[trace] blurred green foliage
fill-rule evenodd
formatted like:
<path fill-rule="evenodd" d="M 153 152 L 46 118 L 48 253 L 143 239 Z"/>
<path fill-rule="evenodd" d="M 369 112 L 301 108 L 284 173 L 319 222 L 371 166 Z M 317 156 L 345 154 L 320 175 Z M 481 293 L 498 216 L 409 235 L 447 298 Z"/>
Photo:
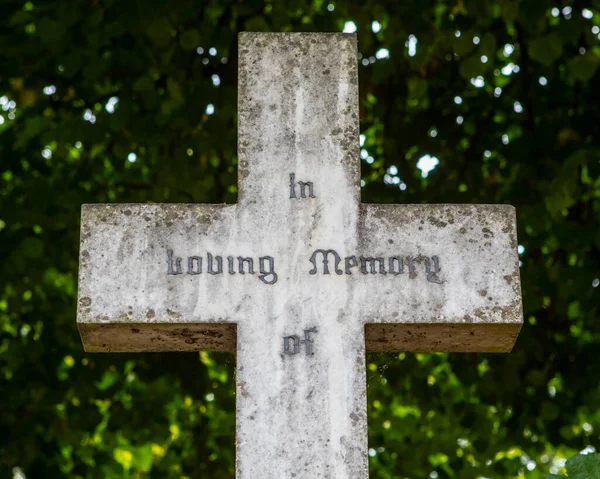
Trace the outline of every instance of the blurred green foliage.
<path fill-rule="evenodd" d="M 231 478 L 234 473 L 234 357 L 214 354 L 84 354 L 75 323 L 79 213 L 82 202 L 234 202 L 236 198 L 236 134 L 237 32 L 242 31 L 335 31 L 359 29 L 363 201 L 403 203 L 509 203 L 517 206 L 525 325 L 512 354 L 381 354 L 368 357 L 370 460 L 372 478 L 544 478 L 549 473 L 584 479 L 596 477 L 596 455 L 568 457 L 600 447 L 599 291 L 600 261 L 600 2 L 500 0 L 330 2 L 319 0 L 227 1 L 3 0 L 0 6 L 0 404 L 0 477 Z M 425 154 L 440 160 L 425 179 L 416 164 Z"/>

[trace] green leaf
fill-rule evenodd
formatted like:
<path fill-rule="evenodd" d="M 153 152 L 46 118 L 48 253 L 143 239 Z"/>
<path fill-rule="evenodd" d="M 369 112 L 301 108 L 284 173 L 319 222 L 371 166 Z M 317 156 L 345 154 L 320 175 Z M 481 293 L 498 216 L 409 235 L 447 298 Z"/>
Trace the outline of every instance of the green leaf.
<path fill-rule="evenodd" d="M 44 121 L 43 117 L 39 116 L 30 116 L 24 120 L 24 125 L 23 129 L 18 137 L 15 142 L 15 148 L 19 149 L 23 149 L 27 146 L 28 142 L 41 133 L 47 126 L 47 122 Z"/>
<path fill-rule="evenodd" d="M 495 36 L 490 32 L 486 32 L 481 39 L 480 48 L 480 52 L 492 59 L 496 53 L 496 45 L 497 45 Z"/>
<path fill-rule="evenodd" d="M 452 45 L 453 51 L 457 54 L 461 56 L 465 56 L 473 50 L 475 46 L 472 40 L 472 34 L 469 32 L 462 32 L 462 34 L 458 37 L 453 36 Z"/>
<path fill-rule="evenodd" d="M 65 32 L 65 25 L 61 22 L 57 22 L 45 16 L 39 23 L 37 31 L 38 31 L 41 40 L 45 43 L 53 43 L 59 40 L 64 36 Z"/>
<path fill-rule="evenodd" d="M 153 21 L 147 26 L 146 32 L 149 38 L 153 41 L 156 46 L 160 47 L 164 47 L 170 42 L 172 38 L 171 31 L 171 27 L 168 21 L 165 17 L 157 16 L 159 17 L 154 17 Z"/>
<path fill-rule="evenodd" d="M 191 51 L 196 49 L 199 45 L 201 41 L 200 35 L 196 29 L 186 30 L 181 36 L 179 42 L 183 50 Z"/>
<path fill-rule="evenodd" d="M 477 1 L 468 3 L 467 6 L 469 13 L 474 15 L 476 18 L 478 23 L 483 26 L 487 26 L 491 23 L 493 16 L 493 3 L 489 0 L 479 0 Z"/>
<path fill-rule="evenodd" d="M 140 77 L 134 82 L 133 87 L 134 91 L 140 92 L 142 93 L 152 91 L 154 90 L 154 82 L 149 76 L 145 75 Z"/>
<path fill-rule="evenodd" d="M 594 53 L 590 52 L 586 52 L 585 54 L 577 56 L 568 61 L 569 72 L 577 79 L 585 82 L 590 80 L 595 74 L 598 68 L 600 61 Z"/>
<path fill-rule="evenodd" d="M 548 29 L 546 27 L 547 21 L 546 17 L 551 7 L 547 3 L 546 1 L 537 1 L 533 2 L 520 2 L 519 9 L 519 17 L 517 21 L 524 29 L 524 30 L 533 35 L 540 35 Z"/>
<path fill-rule="evenodd" d="M 481 62 L 479 55 L 474 55 L 465 59 L 460 63 L 459 70 L 460 75 L 465 79 L 470 79 L 477 76 L 479 74 L 484 70 L 484 66 Z"/>
<path fill-rule="evenodd" d="M 43 241 L 41 239 L 32 237 L 28 237 L 23 240 L 21 244 L 21 253 L 26 257 L 34 259 L 37 259 L 43 256 L 45 246 Z"/>
<path fill-rule="evenodd" d="M 167 80 L 167 89 L 173 100 L 178 101 L 178 102 L 182 100 L 182 94 L 181 85 L 176 80 L 171 77 L 170 76 Z"/>
<path fill-rule="evenodd" d="M 587 454 L 585 455 L 577 455 L 567 460 L 566 465 L 567 472 L 569 479 L 598 479 L 600 472 L 600 454 Z"/>
<path fill-rule="evenodd" d="M 133 459 L 133 454 L 129 450 L 120 448 L 116 448 L 113 452 L 113 456 L 116 461 L 123 466 L 124 470 L 129 470 L 131 467 Z"/>
<path fill-rule="evenodd" d="M 517 19 L 519 15 L 519 6 L 518 2 L 514 1 L 503 1 L 501 4 L 501 14 L 506 23 L 513 24 Z"/>
<path fill-rule="evenodd" d="M 112 371 L 106 371 L 103 375 L 101 380 L 95 384 L 99 390 L 106 390 L 112 386 L 117 380 L 118 379 L 118 375 L 116 372 Z"/>
<path fill-rule="evenodd" d="M 558 417 L 560 411 L 558 406 L 552 402 L 548 401 L 544 401 L 541 406 L 540 416 L 546 420 L 552 420 Z"/>
<path fill-rule="evenodd" d="M 529 45 L 529 49 L 528 49 L 530 57 L 536 61 L 544 65 L 549 66 L 559 58 L 562 54 L 563 49 L 560 37 L 555 33 L 550 33 L 550 34 L 534 39 Z"/>
<path fill-rule="evenodd" d="M 427 81 L 419 77 L 410 77 L 407 82 L 409 97 L 409 99 L 414 100 L 419 100 L 426 96 L 427 92 Z"/>
<path fill-rule="evenodd" d="M 132 462 L 135 467 L 145 472 L 149 471 L 152 465 L 153 458 L 152 445 L 149 443 L 142 446 L 138 447 L 133 450 L 133 460 Z"/>

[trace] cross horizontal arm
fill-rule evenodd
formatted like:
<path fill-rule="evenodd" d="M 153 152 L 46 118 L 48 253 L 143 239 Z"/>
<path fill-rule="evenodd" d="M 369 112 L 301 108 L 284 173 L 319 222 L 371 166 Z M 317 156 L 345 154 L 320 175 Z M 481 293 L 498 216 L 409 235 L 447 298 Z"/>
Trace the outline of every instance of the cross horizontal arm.
<path fill-rule="evenodd" d="M 79 325 L 86 348 L 91 351 L 123 351 L 199 350 L 236 351 L 236 323 L 251 317 L 282 292 L 280 285 L 294 278 L 313 291 L 327 292 L 311 298 L 312 303 L 330 303 L 337 298 L 348 297 L 348 314 L 366 326 L 366 350 L 426 351 L 510 351 L 521 325 L 520 285 L 513 207 L 498 205 L 361 205 L 360 209 L 356 242 L 344 245 L 316 244 L 290 256 L 285 237 L 281 236 L 282 247 L 268 249 L 270 231 L 246 223 L 247 217 L 237 206 L 209 205 L 86 205 L 83 209 L 79 309 Z"/>
<path fill-rule="evenodd" d="M 514 207 L 505 205 L 362 205 L 360 210 L 358 232 L 361 255 L 382 260 L 374 274 L 368 270 L 369 284 L 354 294 L 360 303 L 361 316 L 366 325 L 367 350 L 425 351 L 511 351 L 522 324 L 522 310 Z"/>
<path fill-rule="evenodd" d="M 223 235 L 223 229 L 236 229 L 235 206 L 215 205 L 153 205 L 117 204 L 113 205 L 84 205 L 82 209 L 78 313 L 78 324 L 85 348 L 89 351 L 166 351 L 206 350 L 229 351 L 235 348 L 236 330 L 234 312 L 244 298 L 238 294 L 236 305 L 229 302 L 236 299 L 236 294 L 223 289 L 220 280 L 224 279 L 231 286 L 246 284 L 250 289 L 262 280 L 273 281 L 276 266 L 268 261 L 269 254 L 258 254 L 260 246 L 255 249 L 242 238 L 233 245 L 227 241 L 233 235 Z M 230 253 L 222 255 L 223 249 Z"/>

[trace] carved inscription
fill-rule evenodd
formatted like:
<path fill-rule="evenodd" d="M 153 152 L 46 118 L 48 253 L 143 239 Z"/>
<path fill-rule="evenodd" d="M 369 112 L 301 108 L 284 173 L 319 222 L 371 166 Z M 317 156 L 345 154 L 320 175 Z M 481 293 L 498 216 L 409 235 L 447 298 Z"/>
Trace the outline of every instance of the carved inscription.
<path fill-rule="evenodd" d="M 306 191 L 308 188 L 308 197 L 315 198 L 314 191 L 313 182 L 309 182 L 297 181 L 300 188 L 300 198 L 306 198 Z M 296 194 L 296 190 L 295 173 L 290 173 L 290 199 L 297 198 Z"/>
<path fill-rule="evenodd" d="M 438 284 L 444 283 L 438 276 L 441 270 L 438 256 L 427 257 L 422 255 L 416 256 L 392 256 L 388 257 L 378 256 L 346 256 L 343 261 L 344 267 L 344 271 L 340 266 L 342 259 L 338 253 L 332 249 L 318 249 L 314 251 L 309 260 L 313 267 L 309 272 L 310 275 L 316 275 L 319 269 L 317 264 L 320 258 L 322 263 L 321 274 L 328 275 L 333 271 L 338 275 L 344 274 L 349 275 L 353 275 L 353 268 L 356 268 L 355 273 L 388 275 L 388 273 L 394 276 L 403 274 L 405 270 L 404 266 L 407 266 L 409 278 L 414 279 L 417 275 L 417 270 L 414 264 L 424 264 L 425 268 L 425 276 L 427 281 Z"/>
<path fill-rule="evenodd" d="M 311 275 L 316 275 L 320 272 L 325 275 L 334 273 L 338 275 L 351 275 L 355 274 L 370 275 L 385 275 L 398 276 L 407 272 L 410 279 L 418 277 L 418 270 L 424 267 L 424 275 L 427 281 L 438 284 L 444 283 L 439 276 L 441 269 L 440 260 L 437 255 L 429 257 L 424 255 L 412 256 L 359 256 L 353 255 L 342 258 L 334 249 L 316 249 L 309 258 L 312 268 L 307 272 Z M 206 266 L 206 273 L 213 275 L 219 275 L 224 274 L 224 257 L 207 252 L 205 256 L 188 256 L 185 264 L 183 258 L 175 256 L 172 249 L 167 249 L 167 275 L 202 275 Z M 258 265 L 258 278 L 265 284 L 271 285 L 277 282 L 278 276 L 275 270 L 275 259 L 270 256 L 264 256 L 258 257 L 256 262 L 253 257 L 233 256 L 225 256 L 228 275 L 256 275 Z M 183 264 L 187 266 L 185 272 Z M 291 345 L 289 351 L 294 350 Z"/>
<path fill-rule="evenodd" d="M 314 353 L 314 349 L 313 345 L 314 341 L 309 334 L 313 333 L 317 333 L 317 327 L 312 327 L 312 328 L 304 330 L 304 339 L 301 340 L 299 336 L 295 335 L 284 336 L 283 340 L 284 350 L 285 355 L 295 355 L 299 353 L 301 348 L 301 344 L 304 344 L 306 356 L 312 356 Z"/>
<path fill-rule="evenodd" d="M 227 262 L 228 274 L 232 275 L 237 274 L 244 275 L 248 274 L 255 275 L 255 263 L 253 257 L 231 256 L 226 256 Z M 258 277 L 263 283 L 271 285 L 277 282 L 278 277 L 275 268 L 274 258 L 270 256 L 262 256 L 258 258 Z M 206 252 L 206 273 L 213 275 L 218 275 L 223 274 L 223 257 L 219 255 L 214 255 Z M 180 275 L 184 274 L 181 257 L 175 257 L 172 249 L 167 249 L 167 275 Z M 191 275 L 199 275 L 203 273 L 203 257 L 197 256 L 188 256 L 187 261 L 187 269 L 186 274 Z"/>

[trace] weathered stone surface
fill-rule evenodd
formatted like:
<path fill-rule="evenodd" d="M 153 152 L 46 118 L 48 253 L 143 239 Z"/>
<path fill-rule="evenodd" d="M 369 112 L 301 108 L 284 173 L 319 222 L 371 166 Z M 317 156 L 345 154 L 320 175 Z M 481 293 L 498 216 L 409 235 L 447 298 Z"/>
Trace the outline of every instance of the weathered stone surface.
<path fill-rule="evenodd" d="M 514 209 L 510 206 L 468 205 L 373 205 L 360 203 L 356 39 L 350 34 L 240 34 L 239 143 L 239 202 L 234 205 L 89 205 L 83 206 L 78 324 L 87 351 L 229 350 L 237 352 L 237 476 L 243 478 L 367 478 L 365 348 L 376 351 L 510 351 L 520 328 L 522 318 Z"/>

